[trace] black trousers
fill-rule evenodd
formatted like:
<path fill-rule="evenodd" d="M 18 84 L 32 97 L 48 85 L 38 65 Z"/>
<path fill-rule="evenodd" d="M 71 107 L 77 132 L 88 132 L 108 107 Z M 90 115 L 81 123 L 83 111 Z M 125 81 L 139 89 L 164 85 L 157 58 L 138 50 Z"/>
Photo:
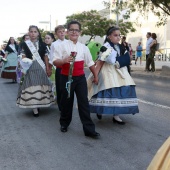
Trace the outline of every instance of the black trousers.
<path fill-rule="evenodd" d="M 61 68 L 56 68 L 55 77 L 56 88 L 57 98 L 57 102 L 59 110 L 60 112 L 61 110 L 61 103 L 60 105 L 61 97 L 61 90 L 60 85 L 61 81 L 60 83 L 61 79 L 60 81 L 61 77 L 60 79 L 61 75 Z"/>
<path fill-rule="evenodd" d="M 154 56 L 153 58 L 149 57 L 150 55 L 151 54 L 147 54 L 146 57 L 146 63 L 145 70 L 151 71 L 155 71 L 155 65 Z M 150 67 L 151 64 L 151 69 Z"/>
<path fill-rule="evenodd" d="M 72 77 L 73 81 L 71 84 L 70 98 L 68 98 L 68 93 L 65 87 L 66 87 L 66 83 L 68 80 L 68 76 L 61 75 L 61 93 L 62 91 L 61 100 L 61 106 L 62 104 L 61 111 L 60 122 L 61 126 L 63 126 L 68 127 L 71 122 L 72 118 L 72 113 L 74 101 L 74 91 L 76 94 L 80 119 L 83 125 L 83 129 L 85 134 L 94 134 L 95 132 L 95 126 L 91 119 L 90 114 L 90 109 L 88 100 L 87 95 L 87 84 L 86 80 L 85 75 L 81 76 L 76 76 Z"/>
<path fill-rule="evenodd" d="M 148 70 L 146 69 L 150 70 L 150 68 L 147 68 L 147 60 L 149 56 L 149 54 L 147 54 L 146 57 L 146 61 L 145 70 Z"/>
<path fill-rule="evenodd" d="M 148 53 L 146 56 L 146 61 L 148 59 L 149 55 Z"/>

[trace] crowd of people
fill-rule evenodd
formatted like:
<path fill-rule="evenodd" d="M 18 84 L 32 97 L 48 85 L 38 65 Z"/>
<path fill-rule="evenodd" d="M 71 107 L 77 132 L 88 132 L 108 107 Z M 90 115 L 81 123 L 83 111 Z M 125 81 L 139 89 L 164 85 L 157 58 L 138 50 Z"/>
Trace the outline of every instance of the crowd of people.
<path fill-rule="evenodd" d="M 146 62 L 145 71 L 149 72 L 152 71 L 150 72 L 155 72 L 155 59 L 154 61 L 155 54 L 158 49 L 156 48 L 158 47 L 157 44 L 157 35 L 154 33 L 147 32 L 146 37 L 147 37 L 146 46 Z M 138 42 L 138 44 L 136 48 L 136 53 L 135 66 L 137 63 L 139 57 L 140 59 L 140 65 L 142 65 L 142 60 L 143 52 L 142 54 L 143 48 L 141 44 L 141 42 Z"/>
<path fill-rule="evenodd" d="M 92 60 L 91 53 L 86 45 L 79 42 L 78 39 L 81 34 L 81 24 L 75 20 L 68 23 L 67 28 L 61 25 L 57 26 L 55 29 L 55 35 L 52 33 L 47 33 L 44 40 L 42 40 L 41 35 L 37 26 L 31 25 L 28 30 L 28 34 L 24 35 L 21 43 L 18 46 L 12 36 L 5 47 L 4 45 L 1 51 L 2 60 L 1 77 L 2 78 L 12 79 L 15 83 L 17 81 L 19 85 L 16 103 L 20 108 L 28 108 L 32 109 L 33 117 L 39 117 L 42 107 L 49 107 L 57 101 L 58 108 L 60 115 L 60 128 L 61 132 L 67 132 L 72 119 L 74 98 L 76 93 L 79 114 L 85 136 L 97 138 L 101 135 L 95 130 L 95 124 L 94 124 L 90 114 L 95 114 L 100 121 L 105 114 L 112 115 L 112 122 L 122 125 L 126 124 L 120 117 L 120 115 L 129 114 L 134 114 L 139 113 L 138 104 L 135 88 L 135 84 L 130 74 L 130 66 L 132 59 L 132 49 L 126 41 L 126 37 L 123 37 L 121 43 L 120 31 L 118 27 L 113 26 L 108 29 L 106 34 L 106 38 L 104 43 L 100 50 L 99 58 L 96 63 Z M 85 64 L 91 72 L 86 80 L 84 69 Z M 152 62 L 152 58 L 149 54 L 147 67 L 147 69 Z M 153 49 L 155 48 L 156 40 L 152 41 Z M 67 32 L 68 39 L 64 38 Z M 154 50 L 150 49 L 153 56 Z M 55 83 L 53 83 L 54 79 L 51 78 L 55 76 Z"/>

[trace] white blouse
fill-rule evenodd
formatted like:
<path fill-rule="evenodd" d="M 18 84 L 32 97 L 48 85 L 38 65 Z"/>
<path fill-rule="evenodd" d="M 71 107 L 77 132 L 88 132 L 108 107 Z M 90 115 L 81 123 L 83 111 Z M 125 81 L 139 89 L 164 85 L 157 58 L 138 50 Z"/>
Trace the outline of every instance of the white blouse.
<path fill-rule="evenodd" d="M 79 42 L 78 41 L 75 45 L 71 40 L 70 40 L 60 43 L 54 51 L 53 58 L 53 62 L 58 59 L 63 59 L 69 56 L 70 56 L 71 52 L 77 52 L 77 56 L 76 57 L 75 62 L 78 61 L 85 61 L 85 63 L 88 67 L 92 67 L 90 66 L 94 65 L 94 60 L 93 62 L 91 54 L 90 52 L 88 48 L 88 47 L 83 44 Z"/>

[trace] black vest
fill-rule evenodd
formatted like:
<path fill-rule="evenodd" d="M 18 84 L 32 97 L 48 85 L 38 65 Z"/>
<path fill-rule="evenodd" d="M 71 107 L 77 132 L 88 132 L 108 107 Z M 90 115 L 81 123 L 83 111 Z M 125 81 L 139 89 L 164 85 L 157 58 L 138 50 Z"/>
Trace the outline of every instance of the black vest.
<path fill-rule="evenodd" d="M 39 42 L 39 48 L 38 52 L 42 60 L 44 61 L 45 53 L 46 55 L 47 51 L 46 44 L 43 42 Z M 32 56 L 32 54 L 27 45 L 25 42 L 23 42 L 22 47 L 22 48 L 24 51 L 27 58 L 32 59 L 33 59 Z"/>

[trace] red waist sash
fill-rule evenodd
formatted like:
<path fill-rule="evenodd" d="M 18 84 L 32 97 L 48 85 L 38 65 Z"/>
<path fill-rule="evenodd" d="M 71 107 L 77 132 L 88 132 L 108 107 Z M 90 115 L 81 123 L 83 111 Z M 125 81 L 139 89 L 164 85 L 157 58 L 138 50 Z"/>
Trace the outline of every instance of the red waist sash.
<path fill-rule="evenodd" d="M 84 61 L 77 61 L 74 63 L 74 67 L 72 76 L 79 76 L 84 75 Z M 68 77 L 69 72 L 70 64 L 69 63 L 62 65 L 61 75 L 62 74 L 63 75 L 67 75 Z"/>

